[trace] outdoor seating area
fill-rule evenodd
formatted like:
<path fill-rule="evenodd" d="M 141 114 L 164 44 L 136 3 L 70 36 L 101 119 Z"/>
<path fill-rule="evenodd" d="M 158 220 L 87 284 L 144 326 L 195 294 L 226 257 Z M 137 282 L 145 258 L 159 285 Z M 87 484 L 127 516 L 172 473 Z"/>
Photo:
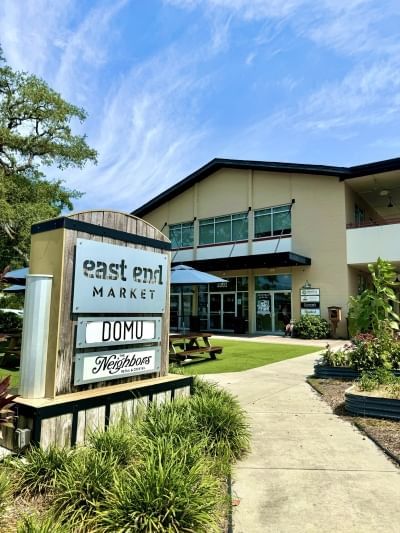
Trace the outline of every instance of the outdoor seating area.
<path fill-rule="evenodd" d="M 179 364 L 186 363 L 199 358 L 204 359 L 208 359 L 208 357 L 215 361 L 217 354 L 221 354 L 223 350 L 223 346 L 212 346 L 210 342 L 212 334 L 207 332 L 190 332 L 184 333 L 171 333 L 169 336 L 169 352 L 170 360 Z"/>

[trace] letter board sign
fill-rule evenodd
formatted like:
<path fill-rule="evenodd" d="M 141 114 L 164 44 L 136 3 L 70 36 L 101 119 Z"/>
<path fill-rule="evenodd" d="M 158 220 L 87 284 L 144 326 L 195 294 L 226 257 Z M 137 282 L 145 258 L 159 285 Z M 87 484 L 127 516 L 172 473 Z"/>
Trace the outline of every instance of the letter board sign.
<path fill-rule="evenodd" d="M 75 264 L 72 312 L 80 314 L 85 313 L 124 313 L 128 314 L 137 313 L 163 313 L 166 305 L 168 259 L 165 254 L 135 249 L 122 246 L 77 238 Z"/>
<path fill-rule="evenodd" d="M 151 373 L 160 371 L 161 350 L 159 345 L 150 347 L 130 348 L 105 352 L 100 352 L 80 353 L 76 354 L 75 365 L 74 385 L 81 385 L 94 382 L 110 380 Z"/>
<path fill-rule="evenodd" d="M 76 347 L 79 348 L 97 347 L 113 345 L 140 344 L 161 341 L 161 319 L 153 317 L 113 316 L 105 317 L 80 317 L 77 323 Z"/>

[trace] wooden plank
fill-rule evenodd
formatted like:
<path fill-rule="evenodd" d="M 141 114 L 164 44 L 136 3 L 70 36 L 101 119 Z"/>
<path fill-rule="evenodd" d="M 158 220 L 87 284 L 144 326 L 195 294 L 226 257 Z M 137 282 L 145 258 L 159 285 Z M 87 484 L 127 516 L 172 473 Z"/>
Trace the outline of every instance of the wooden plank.
<path fill-rule="evenodd" d="M 176 389 L 174 392 L 174 396 L 175 398 L 180 397 L 186 397 L 190 396 L 190 387 L 181 387 L 183 388 Z"/>
<path fill-rule="evenodd" d="M 85 441 L 85 436 L 86 416 L 86 412 L 83 410 L 78 412 L 77 428 L 76 441 L 76 445 L 82 444 L 83 445 Z"/>
<path fill-rule="evenodd" d="M 41 421 L 41 427 L 40 446 L 44 449 L 48 449 L 52 445 L 54 445 L 55 441 L 55 418 L 48 418 L 50 419 L 45 419 Z"/>
<path fill-rule="evenodd" d="M 93 432 L 99 430 L 105 430 L 105 406 L 101 406 L 96 408 L 86 410 L 86 414 L 85 437 L 85 442 L 92 431 Z"/>
<path fill-rule="evenodd" d="M 55 418 L 55 444 L 59 447 L 63 448 L 65 447 L 69 448 L 71 443 L 72 421 L 73 416 L 72 413 L 70 413 L 56 417 Z"/>
<path fill-rule="evenodd" d="M 133 383 L 129 382 L 116 385 L 105 386 L 94 390 L 83 390 L 78 392 L 62 395 L 55 398 L 28 399 L 17 397 L 13 402 L 17 404 L 25 405 L 37 408 L 60 404 L 68 402 L 73 402 L 88 398 L 97 397 L 102 395 L 109 394 L 131 390 L 133 397 L 136 389 L 140 389 L 160 384 L 169 383 L 181 380 L 184 376 L 173 374 L 168 374 L 168 375 L 160 377 L 148 379 Z"/>
<path fill-rule="evenodd" d="M 110 405 L 110 410 L 109 425 L 111 426 L 119 423 L 122 417 L 123 411 L 123 402 L 118 402 Z"/>

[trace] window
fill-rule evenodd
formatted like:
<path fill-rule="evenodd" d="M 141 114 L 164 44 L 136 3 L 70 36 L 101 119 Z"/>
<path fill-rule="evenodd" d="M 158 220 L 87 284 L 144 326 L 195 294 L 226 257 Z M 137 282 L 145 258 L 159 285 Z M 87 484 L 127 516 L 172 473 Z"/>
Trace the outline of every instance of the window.
<path fill-rule="evenodd" d="M 223 242 L 229 242 L 241 240 L 246 240 L 248 237 L 248 214 L 246 211 L 245 213 L 241 213 L 217 217 L 200 220 L 199 227 L 200 236 L 199 238 L 200 244 L 211 244 Z"/>
<path fill-rule="evenodd" d="M 185 223 L 175 224 L 169 226 L 169 236 L 171 243 L 172 248 L 193 247 L 193 222 L 189 222 Z"/>
<path fill-rule="evenodd" d="M 291 234 L 291 205 L 282 205 L 284 206 L 273 207 L 257 210 L 255 212 L 255 238 Z"/>
<path fill-rule="evenodd" d="M 290 274 L 283 274 L 279 275 L 259 276 L 255 276 L 255 290 L 264 290 L 262 291 L 277 290 L 286 291 L 291 290 L 292 286 L 292 279 Z"/>
<path fill-rule="evenodd" d="M 365 210 L 362 208 L 361 208 L 356 204 L 355 203 L 354 210 L 355 224 L 359 226 L 360 225 L 364 224 L 365 220 Z"/>

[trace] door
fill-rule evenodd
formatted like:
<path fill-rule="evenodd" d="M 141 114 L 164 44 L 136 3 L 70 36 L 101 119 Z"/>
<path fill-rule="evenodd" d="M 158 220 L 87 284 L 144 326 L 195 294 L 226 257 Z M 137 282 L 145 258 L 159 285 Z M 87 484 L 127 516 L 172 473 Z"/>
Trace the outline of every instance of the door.
<path fill-rule="evenodd" d="M 170 329 L 173 331 L 184 330 L 182 329 L 189 330 L 190 328 L 190 317 L 192 313 L 193 298 L 193 294 L 189 293 L 177 293 L 171 294 L 170 303 Z"/>
<path fill-rule="evenodd" d="M 233 331 L 234 327 L 234 320 L 236 312 L 236 293 L 210 293 L 209 318 L 209 330 L 228 331 Z"/>
<path fill-rule="evenodd" d="M 279 334 L 284 333 L 286 324 L 290 322 L 291 316 L 291 291 L 261 291 L 256 293 L 256 331 L 262 333 L 275 333 Z"/>

